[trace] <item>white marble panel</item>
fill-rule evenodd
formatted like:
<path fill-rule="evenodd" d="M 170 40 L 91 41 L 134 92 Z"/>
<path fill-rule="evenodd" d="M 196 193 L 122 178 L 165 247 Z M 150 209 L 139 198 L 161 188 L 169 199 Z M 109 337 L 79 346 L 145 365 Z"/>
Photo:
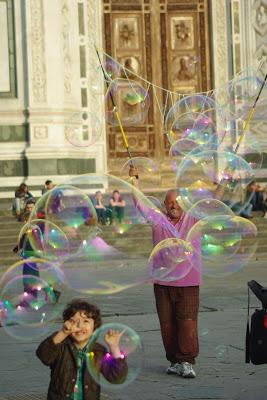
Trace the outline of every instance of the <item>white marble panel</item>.
<path fill-rule="evenodd" d="M 0 2 L 0 92 L 10 92 L 10 85 L 9 64 L 8 40 L 8 35 L 7 12 L 7 4 L 4 2 Z"/>

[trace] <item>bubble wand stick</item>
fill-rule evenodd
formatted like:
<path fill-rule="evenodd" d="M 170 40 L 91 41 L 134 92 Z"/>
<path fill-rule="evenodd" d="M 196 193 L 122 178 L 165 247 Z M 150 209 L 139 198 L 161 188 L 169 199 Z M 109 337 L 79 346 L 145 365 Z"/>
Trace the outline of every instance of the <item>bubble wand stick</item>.
<path fill-rule="evenodd" d="M 125 147 L 128 154 L 129 160 L 130 158 L 130 163 L 131 167 L 134 167 L 132 160 L 132 158 L 127 139 L 122 125 L 121 120 L 119 115 L 118 110 L 116 105 L 112 94 L 111 91 L 109 93 L 113 108 L 113 111 L 117 120 L 122 136 L 124 144 Z M 106 74 L 106 72 L 103 67 L 98 50 L 95 45 L 95 48 L 100 66 L 106 83 L 107 88 L 109 87 L 108 80 Z M 138 179 L 138 176 L 135 177 Z"/>
<path fill-rule="evenodd" d="M 265 85 L 267 80 L 267 72 L 263 81 L 258 94 L 255 100 L 251 110 L 248 118 L 245 124 L 242 135 L 241 135 L 234 151 L 236 154 L 244 137 L 244 135 L 249 126 L 251 120 L 254 114 L 258 100 L 259 100 L 260 96 Z"/>

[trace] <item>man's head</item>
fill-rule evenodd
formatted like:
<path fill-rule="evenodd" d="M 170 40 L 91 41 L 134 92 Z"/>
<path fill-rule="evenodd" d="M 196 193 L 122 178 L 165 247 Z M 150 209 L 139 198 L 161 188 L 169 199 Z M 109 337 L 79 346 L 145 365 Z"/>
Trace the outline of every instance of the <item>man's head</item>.
<path fill-rule="evenodd" d="M 63 318 L 64 322 L 69 320 L 77 326 L 78 330 L 70 335 L 76 344 L 87 342 L 93 334 L 94 330 L 101 326 L 102 323 L 100 311 L 98 307 L 83 300 L 78 299 L 71 302 L 63 312 Z"/>
<path fill-rule="evenodd" d="M 182 210 L 177 201 L 178 192 L 175 190 L 169 190 L 166 194 L 164 202 L 167 214 L 170 218 L 175 220 L 180 218 L 182 213 Z"/>
<path fill-rule="evenodd" d="M 31 213 L 35 206 L 35 201 L 33 200 L 28 200 L 25 206 L 24 212 L 27 213 Z"/>
<path fill-rule="evenodd" d="M 46 188 L 49 190 L 51 190 L 54 186 L 53 182 L 51 180 L 47 180 L 45 183 Z"/>

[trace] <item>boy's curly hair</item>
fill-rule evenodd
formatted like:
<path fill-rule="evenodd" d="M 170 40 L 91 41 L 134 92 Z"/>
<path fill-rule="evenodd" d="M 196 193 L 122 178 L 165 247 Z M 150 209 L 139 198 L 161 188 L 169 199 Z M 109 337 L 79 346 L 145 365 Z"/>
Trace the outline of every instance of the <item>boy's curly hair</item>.
<path fill-rule="evenodd" d="M 63 318 L 64 322 L 68 320 L 76 314 L 76 312 L 83 312 L 85 313 L 87 317 L 92 318 L 94 321 L 94 329 L 96 329 L 100 327 L 102 323 L 101 313 L 99 308 L 95 305 L 88 302 L 82 299 L 75 299 L 69 303 L 66 308 L 63 312 Z"/>

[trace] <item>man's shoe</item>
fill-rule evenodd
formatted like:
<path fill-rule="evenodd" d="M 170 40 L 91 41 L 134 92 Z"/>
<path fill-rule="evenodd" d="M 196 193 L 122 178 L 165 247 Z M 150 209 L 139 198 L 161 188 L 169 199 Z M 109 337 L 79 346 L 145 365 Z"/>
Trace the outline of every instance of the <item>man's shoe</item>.
<path fill-rule="evenodd" d="M 177 375 L 180 368 L 181 368 L 181 364 L 177 363 L 171 363 L 171 365 L 167 368 L 166 373 L 169 374 L 173 374 Z"/>
<path fill-rule="evenodd" d="M 180 365 L 180 369 L 178 373 L 177 371 L 178 375 L 179 375 L 185 378 L 195 378 L 196 376 L 196 375 L 195 371 L 194 371 L 191 363 L 187 362 L 182 362 L 182 363 L 178 365 Z"/>

